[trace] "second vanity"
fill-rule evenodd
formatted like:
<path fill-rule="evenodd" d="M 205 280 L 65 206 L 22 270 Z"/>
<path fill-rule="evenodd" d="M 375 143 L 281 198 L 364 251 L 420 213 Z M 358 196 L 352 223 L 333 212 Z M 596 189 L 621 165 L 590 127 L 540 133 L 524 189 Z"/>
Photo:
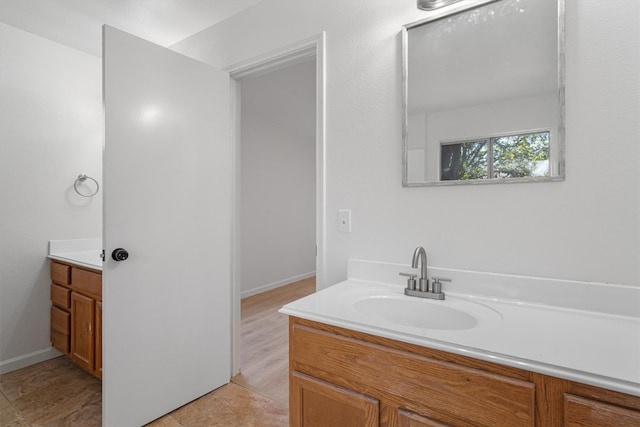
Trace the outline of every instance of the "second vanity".
<path fill-rule="evenodd" d="M 73 240 L 52 240 L 49 244 L 49 257 L 51 261 L 51 345 L 64 354 L 80 366 L 98 378 L 102 378 L 102 280 L 101 239 L 75 239 Z"/>
<path fill-rule="evenodd" d="M 433 275 L 452 278 L 452 282 L 443 287 L 447 297 L 443 302 L 404 296 L 404 286 L 396 277 L 406 266 L 350 260 L 348 280 L 285 306 L 280 312 L 290 315 L 290 396 L 291 426 L 319 425 L 409 427 L 432 426 L 640 426 L 640 290 L 629 287 L 556 281 L 449 270 L 431 271 Z"/>

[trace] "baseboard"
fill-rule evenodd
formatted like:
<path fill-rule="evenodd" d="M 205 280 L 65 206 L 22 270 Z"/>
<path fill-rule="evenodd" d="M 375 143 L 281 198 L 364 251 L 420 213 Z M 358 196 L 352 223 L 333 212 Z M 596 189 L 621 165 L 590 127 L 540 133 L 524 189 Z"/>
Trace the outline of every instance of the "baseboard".
<path fill-rule="evenodd" d="M 51 347 L 26 354 L 3 361 L 0 361 L 0 374 L 4 374 L 13 371 L 38 363 L 60 356 L 63 354 Z"/>
<path fill-rule="evenodd" d="M 295 276 L 275 282 L 269 283 L 256 288 L 251 289 L 247 290 L 241 292 L 241 298 L 245 298 L 254 295 L 262 293 L 267 291 L 299 281 L 308 278 L 315 276 L 316 272 L 310 272 Z"/>

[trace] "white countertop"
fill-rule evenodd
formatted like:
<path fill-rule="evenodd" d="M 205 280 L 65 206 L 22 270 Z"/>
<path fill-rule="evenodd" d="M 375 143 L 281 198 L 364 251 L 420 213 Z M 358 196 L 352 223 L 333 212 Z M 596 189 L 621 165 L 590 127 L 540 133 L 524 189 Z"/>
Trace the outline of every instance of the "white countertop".
<path fill-rule="evenodd" d="M 80 266 L 102 271 L 102 239 L 96 238 L 91 239 L 83 239 L 53 240 L 49 241 L 49 251 L 48 258 L 70 263 Z"/>
<path fill-rule="evenodd" d="M 455 286 L 447 293 L 448 284 L 443 285 L 447 298 L 443 301 L 427 300 L 404 296 L 403 285 L 352 278 L 287 305 L 280 310 L 285 314 L 401 341 L 597 386 L 633 395 L 640 396 L 640 317 L 557 306 L 454 292 Z M 464 310 L 466 305 L 478 322 L 474 328 L 458 330 L 429 329 L 392 323 L 385 316 L 373 314 L 366 315 L 354 308 L 354 303 L 373 296 L 388 298 L 404 298 L 422 301 L 420 309 L 428 310 L 432 304 Z M 635 289 L 622 289 L 629 294 Z"/>

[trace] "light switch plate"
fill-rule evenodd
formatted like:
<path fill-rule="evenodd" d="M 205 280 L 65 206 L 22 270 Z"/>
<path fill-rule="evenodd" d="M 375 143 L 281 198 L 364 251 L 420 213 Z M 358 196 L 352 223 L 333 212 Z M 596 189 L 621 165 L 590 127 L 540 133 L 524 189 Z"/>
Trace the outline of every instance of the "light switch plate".
<path fill-rule="evenodd" d="M 339 232 L 343 232 L 350 233 L 351 231 L 351 211 L 349 210 L 338 210 L 338 230 Z"/>

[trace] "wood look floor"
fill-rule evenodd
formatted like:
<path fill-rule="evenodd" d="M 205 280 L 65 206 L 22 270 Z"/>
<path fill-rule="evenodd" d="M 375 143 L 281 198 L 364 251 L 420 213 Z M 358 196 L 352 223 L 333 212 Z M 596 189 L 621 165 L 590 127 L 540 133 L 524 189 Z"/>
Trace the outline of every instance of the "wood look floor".
<path fill-rule="evenodd" d="M 284 304 L 315 292 L 315 278 L 310 278 L 242 300 L 242 333 L 241 374 L 233 378 L 232 382 L 192 402 L 149 424 L 154 427 L 197 427 L 208 426 L 243 427 L 283 427 L 288 425 L 288 317 L 276 312 Z M 101 382 L 64 357 L 59 357 L 0 376 L 0 427 L 53 427 L 62 426 L 101 427 Z"/>
<path fill-rule="evenodd" d="M 277 312 L 283 305 L 315 292 L 315 276 L 289 285 L 246 298 L 241 301 L 242 324 L 241 353 L 241 373 L 232 379 L 234 383 L 246 387 L 288 407 L 288 316 L 281 314 Z"/>

